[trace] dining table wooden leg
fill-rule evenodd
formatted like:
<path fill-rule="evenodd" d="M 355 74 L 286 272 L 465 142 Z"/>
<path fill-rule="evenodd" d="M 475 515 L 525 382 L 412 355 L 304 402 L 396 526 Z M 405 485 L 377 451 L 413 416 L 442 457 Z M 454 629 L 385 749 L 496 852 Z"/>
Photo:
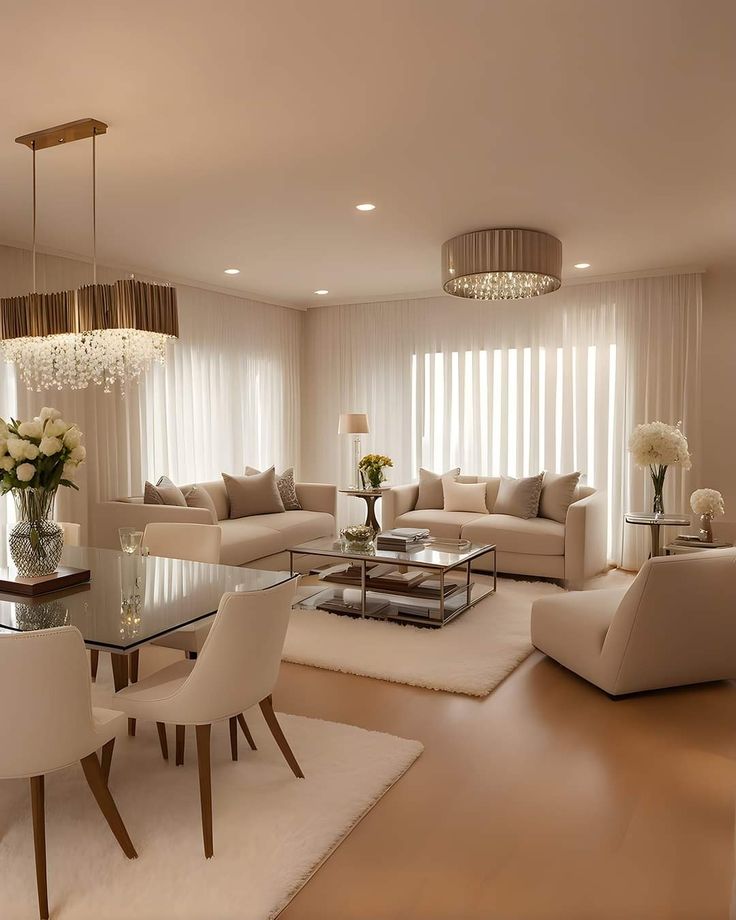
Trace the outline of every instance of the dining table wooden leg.
<path fill-rule="evenodd" d="M 137 648 L 129 657 L 129 677 L 130 683 L 136 683 L 138 680 L 139 668 L 140 652 Z"/>
<path fill-rule="evenodd" d="M 185 741 L 185 725 L 176 725 L 175 736 L 176 740 L 175 761 L 176 766 L 183 765 L 184 761 Z"/>
<path fill-rule="evenodd" d="M 90 649 L 90 663 L 91 677 L 93 682 L 96 681 L 98 669 L 99 661 L 99 651 L 95 649 Z"/>
<path fill-rule="evenodd" d="M 44 775 L 30 777 L 33 831 L 39 912 L 41 920 L 48 920 L 49 915 L 47 883 L 45 824 L 45 798 Z"/>
<path fill-rule="evenodd" d="M 129 682 L 129 667 L 128 656 L 116 653 L 111 653 L 111 658 L 113 673 L 114 688 L 116 693 L 117 692 L 127 686 Z M 128 718 L 128 734 L 135 737 L 136 729 L 136 719 Z"/>
<path fill-rule="evenodd" d="M 156 722 L 157 730 L 163 759 L 168 762 L 168 746 L 166 729 L 166 725 L 161 722 Z"/>

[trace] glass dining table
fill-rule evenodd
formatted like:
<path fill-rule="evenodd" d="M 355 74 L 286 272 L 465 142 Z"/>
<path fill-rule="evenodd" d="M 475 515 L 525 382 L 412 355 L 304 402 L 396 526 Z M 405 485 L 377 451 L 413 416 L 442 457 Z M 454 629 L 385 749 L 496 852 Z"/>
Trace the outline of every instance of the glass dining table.
<path fill-rule="evenodd" d="M 30 597 L 0 593 L 0 630 L 21 631 L 44 629 L 72 625 L 79 629 L 86 645 L 94 654 L 105 650 L 111 654 L 115 691 L 121 689 L 129 683 L 128 658 L 143 646 L 180 628 L 208 618 L 217 611 L 221 597 L 226 592 L 263 590 L 293 578 L 288 572 L 269 571 L 126 553 L 107 549 L 69 546 L 64 549 L 62 565 L 91 571 L 89 582 L 48 594 Z M 0 576 L 9 577 L 13 572 L 0 569 Z"/>

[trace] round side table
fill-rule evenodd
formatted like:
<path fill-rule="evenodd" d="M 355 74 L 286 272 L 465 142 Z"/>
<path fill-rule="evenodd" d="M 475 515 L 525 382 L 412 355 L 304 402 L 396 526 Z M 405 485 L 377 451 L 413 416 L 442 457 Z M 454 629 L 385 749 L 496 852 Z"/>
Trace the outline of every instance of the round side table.
<path fill-rule="evenodd" d="M 661 546 L 660 535 L 660 526 L 687 526 L 691 525 L 691 519 L 682 515 L 661 514 L 632 512 L 625 514 L 625 523 L 649 526 L 651 531 L 651 557 L 662 555 L 664 552 Z"/>
<path fill-rule="evenodd" d="M 376 533 L 380 531 L 380 527 L 375 512 L 375 507 L 377 500 L 381 498 L 383 489 L 341 489 L 339 493 L 364 499 L 367 505 L 367 509 L 365 525 L 371 527 Z"/>

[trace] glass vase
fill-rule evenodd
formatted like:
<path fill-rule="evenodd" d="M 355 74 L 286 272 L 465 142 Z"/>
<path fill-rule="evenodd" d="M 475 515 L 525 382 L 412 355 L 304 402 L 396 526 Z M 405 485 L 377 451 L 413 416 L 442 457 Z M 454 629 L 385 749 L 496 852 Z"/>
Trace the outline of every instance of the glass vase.
<path fill-rule="evenodd" d="M 26 488 L 13 490 L 18 520 L 9 533 L 9 552 L 19 576 L 29 578 L 46 576 L 51 574 L 57 570 L 63 550 L 63 530 L 52 517 L 56 492 L 43 489 Z"/>
<path fill-rule="evenodd" d="M 700 538 L 702 542 L 709 543 L 713 543 L 713 534 L 712 530 L 713 514 L 705 513 L 700 516 Z"/>
<path fill-rule="evenodd" d="M 663 492 L 667 466 L 661 466 L 659 467 L 650 467 L 650 472 L 654 490 L 652 509 L 654 515 L 665 515 Z"/>

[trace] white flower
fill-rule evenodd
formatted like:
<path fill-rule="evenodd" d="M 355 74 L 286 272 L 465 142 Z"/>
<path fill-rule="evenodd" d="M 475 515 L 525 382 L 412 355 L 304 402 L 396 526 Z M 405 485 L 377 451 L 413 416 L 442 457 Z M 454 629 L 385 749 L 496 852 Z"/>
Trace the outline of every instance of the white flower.
<path fill-rule="evenodd" d="M 687 439 L 678 425 L 674 426 L 658 421 L 638 425 L 629 439 L 629 451 L 632 455 L 637 466 L 644 467 L 678 465 L 685 470 L 689 470 L 692 466 Z"/>
<path fill-rule="evenodd" d="M 694 491 L 690 498 L 690 505 L 692 510 L 697 514 L 721 515 L 725 513 L 725 509 L 722 494 L 716 490 L 706 488 Z"/>
<path fill-rule="evenodd" d="M 16 468 L 16 475 L 19 481 L 24 482 L 30 482 L 36 474 L 36 468 L 30 463 L 23 463 Z"/>
<path fill-rule="evenodd" d="M 61 412 L 55 409 L 47 407 L 41 409 L 39 416 L 39 420 L 42 422 L 46 422 L 48 420 L 55 420 L 61 418 Z"/>
<path fill-rule="evenodd" d="M 73 462 L 67 461 L 64 465 L 62 473 L 62 478 L 70 480 L 73 480 L 77 470 L 77 464 Z"/>
<path fill-rule="evenodd" d="M 67 431 L 63 439 L 64 446 L 70 449 L 74 449 L 80 445 L 82 435 L 78 428 L 72 426 Z"/>
<path fill-rule="evenodd" d="M 18 425 L 18 433 L 20 437 L 25 438 L 41 439 L 43 432 L 43 427 L 41 423 L 36 421 L 31 421 L 29 422 L 23 422 Z"/>
<path fill-rule="evenodd" d="M 7 453 L 7 438 L 0 436 L 0 457 L 3 456 Z"/>
<path fill-rule="evenodd" d="M 47 421 L 43 433 L 45 437 L 59 437 L 63 436 L 69 427 L 62 419 L 58 418 L 58 419 Z"/>
<path fill-rule="evenodd" d="M 8 429 L 7 424 L 4 420 L 0 419 L 0 437 L 6 439 L 9 437 L 9 433 Z"/>
<path fill-rule="evenodd" d="M 70 460 L 76 463 L 80 463 L 84 461 L 86 456 L 86 451 L 85 447 L 80 445 L 76 447 L 71 451 L 70 456 Z"/>
<path fill-rule="evenodd" d="M 47 437 L 49 436 L 43 438 L 40 444 L 40 452 L 47 456 L 52 456 L 62 450 L 62 441 L 56 437 Z"/>
<path fill-rule="evenodd" d="M 0 459 L 0 467 L 7 472 L 12 470 L 15 466 L 15 460 L 9 456 L 5 456 Z"/>
<path fill-rule="evenodd" d="M 26 444 L 25 445 L 24 454 L 24 458 L 30 460 L 34 460 L 38 457 L 39 453 L 39 447 L 29 441 L 27 441 L 22 443 Z"/>
<path fill-rule="evenodd" d="M 22 439 L 14 437 L 12 437 L 7 440 L 7 449 L 11 457 L 16 460 L 24 459 L 27 442 Z"/>

